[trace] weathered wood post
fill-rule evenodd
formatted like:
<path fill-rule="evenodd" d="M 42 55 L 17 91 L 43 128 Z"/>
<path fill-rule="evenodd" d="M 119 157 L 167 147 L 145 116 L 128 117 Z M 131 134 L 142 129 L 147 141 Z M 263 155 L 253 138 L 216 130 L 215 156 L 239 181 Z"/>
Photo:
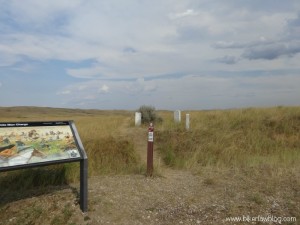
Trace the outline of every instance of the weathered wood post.
<path fill-rule="evenodd" d="M 154 134 L 154 130 L 153 123 L 150 123 L 150 125 L 148 129 L 148 139 L 147 156 L 147 176 L 152 176 L 153 172 L 153 150 Z"/>

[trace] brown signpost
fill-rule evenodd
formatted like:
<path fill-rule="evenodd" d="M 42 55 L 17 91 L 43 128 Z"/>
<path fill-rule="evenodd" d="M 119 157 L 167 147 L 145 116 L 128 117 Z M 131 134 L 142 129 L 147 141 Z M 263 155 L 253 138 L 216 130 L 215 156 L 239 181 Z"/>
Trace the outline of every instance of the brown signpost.
<path fill-rule="evenodd" d="M 153 151 L 154 135 L 154 130 L 153 123 L 150 123 L 150 125 L 148 129 L 148 139 L 147 156 L 147 176 L 152 176 L 153 172 Z"/>

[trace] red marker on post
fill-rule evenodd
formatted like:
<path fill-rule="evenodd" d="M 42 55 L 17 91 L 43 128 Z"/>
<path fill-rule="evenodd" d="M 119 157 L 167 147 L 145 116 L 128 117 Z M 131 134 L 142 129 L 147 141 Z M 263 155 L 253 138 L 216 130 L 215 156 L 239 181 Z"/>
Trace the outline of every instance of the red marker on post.
<path fill-rule="evenodd" d="M 154 134 L 154 130 L 153 123 L 150 123 L 150 125 L 148 129 L 148 140 L 147 157 L 147 174 L 148 176 L 152 176 L 153 172 L 153 150 Z"/>

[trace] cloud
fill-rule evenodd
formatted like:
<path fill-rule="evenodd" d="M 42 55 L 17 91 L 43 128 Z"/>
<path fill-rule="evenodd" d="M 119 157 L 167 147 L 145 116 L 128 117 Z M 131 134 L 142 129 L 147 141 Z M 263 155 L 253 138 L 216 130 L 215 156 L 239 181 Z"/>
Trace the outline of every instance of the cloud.
<path fill-rule="evenodd" d="M 219 41 L 212 44 L 212 47 L 216 49 L 238 50 L 242 50 L 241 57 L 251 60 L 257 60 L 261 59 L 266 60 L 272 60 L 277 59 L 283 56 L 293 57 L 300 52 L 300 43 L 299 39 L 300 35 L 300 24 L 299 13 L 296 18 L 287 20 L 287 22 L 281 31 L 276 38 L 268 38 L 261 36 L 258 40 L 254 40 L 246 42 L 236 41 Z"/>
<path fill-rule="evenodd" d="M 184 11 L 179 13 L 173 13 L 169 14 L 169 17 L 172 19 L 178 19 L 190 16 L 195 16 L 199 14 L 193 10 L 195 9 L 188 9 Z"/>
<path fill-rule="evenodd" d="M 168 74 L 177 73 L 183 71 L 193 71 L 199 69 L 199 57 L 198 53 L 195 49 L 191 49 L 190 54 L 196 54 L 191 57 L 176 51 L 168 52 L 152 52 L 140 51 L 136 53 L 132 54 L 124 54 L 123 52 L 119 52 L 116 57 L 111 58 L 102 60 L 102 57 L 98 59 L 97 58 L 98 62 L 92 64 L 85 67 L 73 68 L 69 68 L 65 71 L 70 75 L 77 78 L 84 78 L 93 79 L 97 78 L 102 79 L 134 79 L 142 77 L 154 77 L 159 76 L 164 74 Z"/>
<path fill-rule="evenodd" d="M 0 44 L 0 51 L 3 54 L 11 55 L 19 58 L 19 60 L 24 60 L 24 56 L 30 59 L 41 60 L 50 60 L 54 59 L 59 60 L 63 60 L 76 61 L 89 59 L 99 57 L 99 51 L 104 54 L 108 56 L 113 55 L 113 50 L 108 51 L 107 48 L 100 45 L 94 46 L 88 43 L 77 40 L 73 38 L 56 35 L 47 35 L 41 34 L 37 35 L 18 33 L 13 34 L 4 34 L 0 35 L 1 39 Z M 23 56 L 23 58 L 19 57 Z"/>
<path fill-rule="evenodd" d="M 71 90 L 64 90 L 56 93 L 59 95 L 67 95 L 71 94 Z"/>
<path fill-rule="evenodd" d="M 108 92 L 110 88 L 105 84 L 103 84 L 99 90 L 100 93 L 108 93 Z"/>
<path fill-rule="evenodd" d="M 142 92 L 152 92 L 156 90 L 157 89 L 157 85 L 155 81 L 154 80 L 150 81 L 145 81 L 145 79 L 144 78 L 140 78 L 136 80 L 135 85 L 139 86 L 140 87 Z"/>
<path fill-rule="evenodd" d="M 20 57 L 5 51 L 4 49 L 3 51 L 3 47 L 2 49 L 0 45 L 0 67 L 6 67 L 15 65 L 17 62 L 21 61 L 21 58 Z"/>
<path fill-rule="evenodd" d="M 293 13 L 291 6 L 292 5 L 299 10 L 299 5 L 294 1 L 290 1 L 291 4 L 287 7 L 280 2 L 276 2 L 274 6 L 271 6 L 270 10 L 266 10 L 264 15 L 261 10 L 267 5 L 264 3 L 260 4 L 259 2 L 253 1 L 253 2 L 245 4 L 247 12 L 252 8 L 260 5 L 259 10 L 254 12 L 256 17 L 256 22 L 252 23 L 247 19 L 243 26 L 248 30 L 244 30 L 241 26 L 240 29 L 244 33 L 248 35 L 248 37 L 243 37 L 243 34 L 237 36 L 241 39 L 237 39 L 225 40 L 215 42 L 211 45 L 214 49 L 221 50 L 225 50 L 228 52 L 234 51 L 239 52 L 241 58 L 252 60 L 266 60 L 270 61 L 284 57 L 293 57 L 300 52 L 299 38 L 300 36 L 300 14 L 296 9 Z M 257 33 L 260 37 L 256 37 L 252 35 Z M 255 30 L 251 33 L 254 25 L 256 26 Z M 238 2 L 235 6 L 240 7 Z M 295 17 L 295 11 L 297 12 Z M 278 27 L 274 27 L 275 24 Z"/>
<path fill-rule="evenodd" d="M 261 24 L 272 24 L 283 19 L 279 16 L 272 18 L 273 13 L 264 14 L 260 11 L 256 20 L 243 16 L 243 14 L 251 15 L 253 7 L 263 3 L 256 2 L 245 7 L 238 3 L 227 3 L 219 2 L 217 11 L 214 3 L 207 3 L 200 7 L 201 3 L 192 0 L 174 3 L 168 2 L 160 3 L 159 7 L 155 4 L 132 2 L 130 8 L 124 3 L 89 1 L 70 1 L 64 0 L 60 3 L 40 3 L 28 0 L 28 4 L 22 4 L 18 5 L 16 0 L 2 8 L 14 15 L 24 10 L 24 14 L 14 17 L 15 25 L 22 26 L 23 30 L 16 29 L 12 32 L 3 32 L 0 39 L 0 52 L 24 61 L 28 58 L 40 61 L 57 60 L 79 62 L 90 59 L 96 60 L 94 64 L 70 67 L 65 67 L 65 71 L 73 77 L 90 79 L 99 78 L 111 79 L 147 77 L 180 72 L 189 73 L 196 72 L 207 66 L 208 58 L 216 58 L 219 63 L 237 65 L 238 61 L 228 56 L 237 54 L 229 51 L 237 49 L 247 50 L 243 56 L 254 59 L 257 49 L 251 49 L 257 46 L 272 43 L 268 38 L 263 39 L 244 41 L 243 35 L 256 33 L 255 27 Z M 222 40 L 222 37 L 235 37 L 237 41 L 229 41 L 225 38 L 223 42 L 215 42 L 212 49 L 210 43 L 216 40 Z M 220 59 L 218 50 L 225 49 L 229 52 L 222 52 L 221 55 L 228 55 Z M 251 24 L 249 32 L 240 32 L 247 27 Z M 261 33 L 260 36 L 267 37 L 269 33 Z M 242 9 L 238 13 L 232 7 Z M 23 26 L 25 23 L 32 26 L 33 30 L 27 26 Z M 16 62 L 12 60 L 7 65 L 12 65 Z M 229 15 L 228 10 L 235 11 Z M 290 21 L 290 25 L 297 22 Z M 51 25 L 59 29 L 52 29 Z M 34 8 L 38 12 L 32 12 Z"/>
<path fill-rule="evenodd" d="M 53 85 L 52 89 L 68 106 L 84 104 L 90 108 L 102 106 L 114 108 L 133 107 L 145 101 L 154 103 L 162 108 L 177 106 L 192 107 L 218 107 L 233 106 L 238 95 L 241 102 L 236 103 L 241 105 L 244 97 L 251 104 L 249 99 L 258 100 L 257 95 L 263 94 L 263 89 L 257 89 L 259 84 L 249 78 L 245 71 L 271 71 L 279 69 L 288 73 L 286 68 L 299 69 L 300 5 L 298 0 L 282 1 L 278 0 L 226 1 L 189 0 L 161 1 L 138 1 L 122 2 L 118 1 L 76 0 L 46 1 L 27 0 L 23 1 L 11 0 L 13 1 L 0 1 L 0 72 L 6 81 L 5 88 L 9 79 L 18 80 L 25 77 L 28 83 L 33 84 L 39 76 L 48 86 L 48 81 L 59 80 L 59 85 Z M 274 76 L 260 81 L 266 83 L 267 79 L 284 80 Z M 46 87 L 44 96 L 54 96 Z M 222 77 L 219 73 L 227 74 L 227 78 Z M 294 76 L 287 76 L 286 79 L 294 79 Z M 53 78 L 46 77 L 53 72 Z M 22 89 L 21 94 L 28 90 Z M 240 87 L 245 84 L 246 89 Z M 269 99 L 273 98 L 269 93 Z M 258 76 L 253 72 L 253 76 Z"/>
<path fill-rule="evenodd" d="M 300 36 L 300 13 L 299 11 L 296 17 L 297 18 L 289 19 L 287 22 L 287 26 L 285 30 L 286 30 L 286 39 L 291 40 L 299 40 Z"/>
<path fill-rule="evenodd" d="M 225 56 L 221 58 L 218 58 L 212 61 L 214 61 L 219 63 L 230 64 L 228 65 L 235 64 L 239 61 L 235 56 L 234 56 Z"/>
<path fill-rule="evenodd" d="M 293 27 L 300 27 L 300 13 L 299 11 L 296 17 L 296 18 L 291 19 L 286 22 L 288 22 L 288 26 Z"/>
<path fill-rule="evenodd" d="M 298 86 L 300 79 L 297 72 L 289 74 L 285 74 L 285 72 L 270 71 L 270 74 L 258 73 L 255 77 L 255 71 L 249 71 L 242 76 L 234 75 L 236 76 L 212 74 L 208 73 L 205 75 L 188 75 L 177 78 L 165 78 L 157 80 L 146 80 L 141 78 L 133 81 L 106 81 L 106 84 L 98 80 L 88 81 L 84 81 L 79 84 L 69 87 L 78 91 L 78 85 L 84 85 L 90 87 L 82 91 L 75 92 L 71 95 L 66 95 L 62 96 L 69 105 L 75 102 L 82 102 L 82 98 L 86 100 L 86 107 L 88 108 L 94 105 L 101 105 L 109 108 L 116 104 L 119 108 L 132 109 L 137 108 L 141 105 L 146 104 L 150 104 L 160 109 L 197 109 L 239 107 L 255 106 L 279 105 L 300 103 L 298 97 L 300 93 Z M 110 87 L 111 91 L 106 96 L 96 91 L 106 86 Z M 251 75 L 246 74 L 251 72 Z"/>
<path fill-rule="evenodd" d="M 242 56 L 245 58 L 252 60 L 257 59 L 262 59 L 271 60 L 276 59 L 282 56 L 287 56 L 291 57 L 300 52 L 300 42 L 296 41 L 297 42 L 283 43 L 284 42 L 262 46 L 250 48 L 245 50 Z"/>
<path fill-rule="evenodd" d="M 212 48 L 213 47 L 217 49 L 237 49 L 250 48 L 260 46 L 269 45 L 277 42 L 274 40 L 266 39 L 266 38 L 262 36 L 257 40 L 246 42 L 238 42 L 230 41 L 232 42 L 220 41 L 216 42 L 212 44 Z"/>
<path fill-rule="evenodd" d="M 199 40 L 204 39 L 210 36 L 210 32 L 208 28 L 208 27 L 190 26 L 182 26 L 184 27 L 180 27 L 177 29 L 178 35 L 178 40 L 183 41 L 189 41 L 199 42 Z"/>
<path fill-rule="evenodd" d="M 123 50 L 123 52 L 128 53 L 136 53 L 137 51 L 137 50 L 131 47 L 125 47 Z"/>
<path fill-rule="evenodd" d="M 90 67 L 88 68 L 72 69 L 66 69 L 66 72 L 70 75 L 77 78 L 90 78 L 101 75 L 101 71 L 102 72 L 100 67 Z"/>

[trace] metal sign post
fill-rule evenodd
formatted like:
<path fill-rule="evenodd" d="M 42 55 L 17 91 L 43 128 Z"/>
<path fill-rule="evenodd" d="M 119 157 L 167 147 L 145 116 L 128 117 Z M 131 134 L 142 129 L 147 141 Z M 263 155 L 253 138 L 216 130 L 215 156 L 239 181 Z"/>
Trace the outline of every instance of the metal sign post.
<path fill-rule="evenodd" d="M 148 129 L 148 139 L 147 156 L 147 174 L 148 176 L 152 176 L 153 172 L 153 150 L 154 134 L 154 128 L 152 123 L 150 123 L 150 125 Z"/>
<path fill-rule="evenodd" d="M 80 161 L 80 207 L 83 213 L 88 211 L 88 162 L 87 158 Z"/>
<path fill-rule="evenodd" d="M 78 145 L 81 150 L 82 154 L 82 158 L 80 161 L 80 207 L 83 213 L 88 211 L 88 159 L 82 143 L 75 125 L 73 121 L 72 121 L 70 125 L 71 125 L 73 131 Z"/>

